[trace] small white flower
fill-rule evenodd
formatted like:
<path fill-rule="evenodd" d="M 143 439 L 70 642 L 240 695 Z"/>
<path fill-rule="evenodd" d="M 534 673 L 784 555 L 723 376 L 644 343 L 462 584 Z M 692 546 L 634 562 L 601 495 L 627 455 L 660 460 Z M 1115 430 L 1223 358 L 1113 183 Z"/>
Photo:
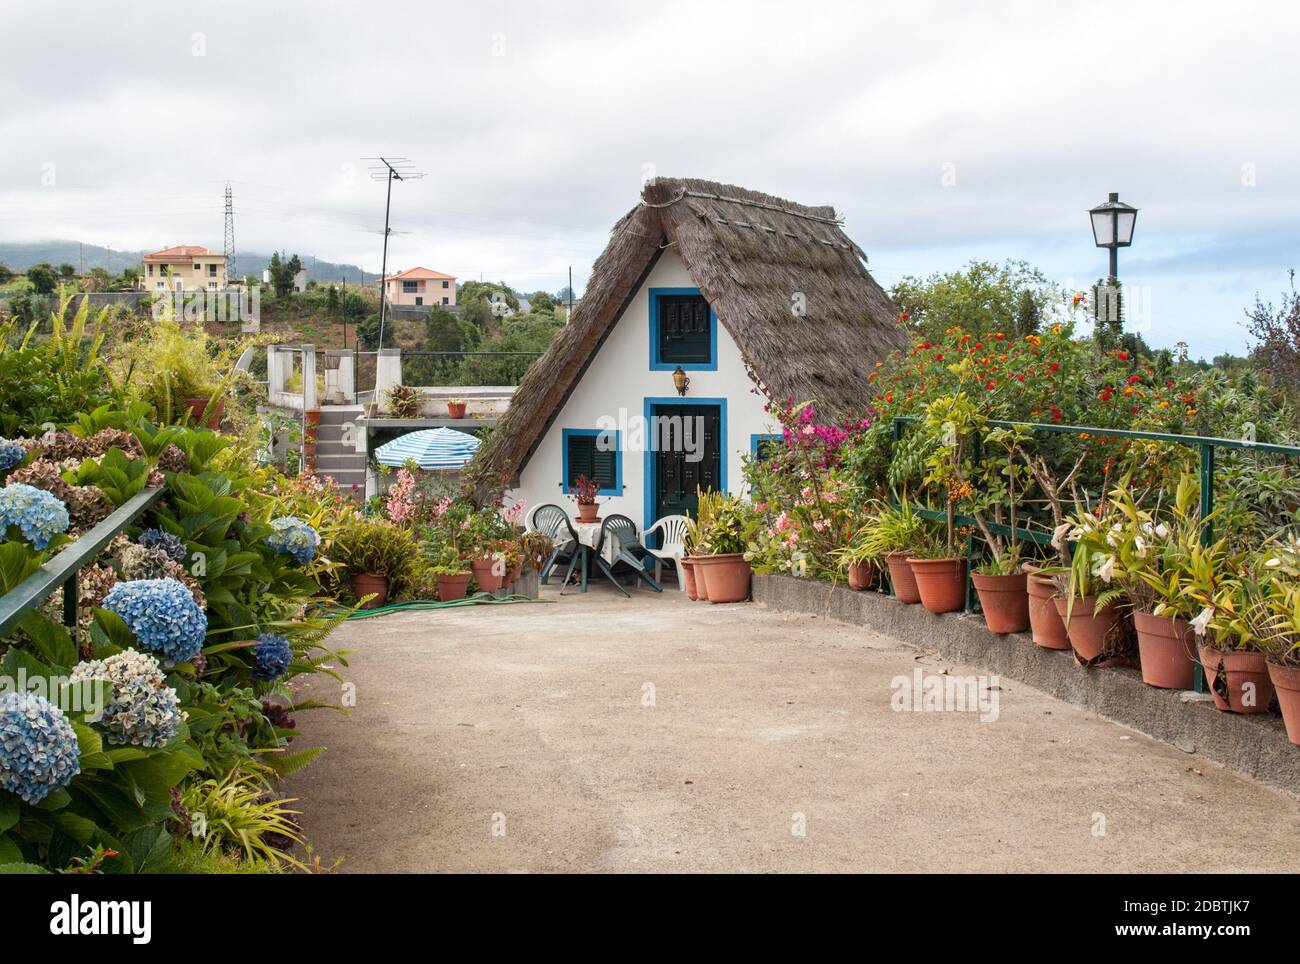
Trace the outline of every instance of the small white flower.
<path fill-rule="evenodd" d="M 1281 557 L 1274 557 L 1267 560 L 1263 565 L 1267 568 L 1278 568 L 1281 564 Z"/>
<path fill-rule="evenodd" d="M 1198 637 L 1204 637 L 1210 620 L 1214 614 L 1214 607 L 1206 607 L 1191 621 L 1191 625 Z"/>
<path fill-rule="evenodd" d="M 1160 523 L 1162 524 L 1157 525 L 1155 531 L 1157 537 L 1161 539 L 1168 539 L 1170 532 L 1166 524 Z"/>
<path fill-rule="evenodd" d="M 1105 583 L 1109 584 L 1113 579 L 1116 560 L 1115 555 L 1109 555 L 1100 558 L 1098 562 L 1094 563 L 1093 574 L 1102 579 Z"/>
<path fill-rule="evenodd" d="M 1147 541 L 1140 535 L 1136 535 L 1134 541 L 1135 550 L 1138 558 L 1145 558 L 1147 554 L 1148 548 Z"/>
<path fill-rule="evenodd" d="M 1107 544 L 1113 547 L 1117 547 L 1122 528 L 1120 524 L 1114 523 L 1110 528 L 1107 534 L 1106 539 Z"/>
<path fill-rule="evenodd" d="M 1064 548 L 1064 540 L 1066 535 L 1070 532 L 1072 527 L 1070 523 L 1064 523 L 1056 527 L 1050 544 L 1055 548 L 1060 549 Z"/>

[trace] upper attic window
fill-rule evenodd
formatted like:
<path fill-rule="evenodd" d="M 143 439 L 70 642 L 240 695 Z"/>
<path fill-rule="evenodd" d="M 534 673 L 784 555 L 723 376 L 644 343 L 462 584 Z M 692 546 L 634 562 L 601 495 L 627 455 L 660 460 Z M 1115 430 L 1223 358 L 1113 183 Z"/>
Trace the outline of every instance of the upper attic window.
<path fill-rule="evenodd" d="M 651 352 L 650 365 L 652 370 L 672 370 L 679 364 L 686 370 L 716 370 L 716 316 L 707 302 L 697 289 L 652 289 L 650 291 L 650 315 Z"/>

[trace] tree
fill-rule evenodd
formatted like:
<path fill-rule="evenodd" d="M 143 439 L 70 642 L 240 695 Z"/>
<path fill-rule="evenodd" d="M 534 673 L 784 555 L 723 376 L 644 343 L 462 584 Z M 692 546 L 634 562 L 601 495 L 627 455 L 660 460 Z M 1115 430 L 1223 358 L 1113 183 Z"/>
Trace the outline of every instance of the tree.
<path fill-rule="evenodd" d="M 13 279 L 14 273 L 7 265 L 0 261 L 0 284 L 6 283 Z"/>
<path fill-rule="evenodd" d="M 1290 289 L 1282 293 L 1280 304 L 1276 308 L 1272 302 L 1264 303 L 1257 293 L 1254 307 L 1247 311 L 1249 333 L 1254 342 L 1252 353 L 1260 370 L 1271 373 L 1275 384 L 1280 383 L 1292 396 L 1300 390 L 1300 295 L 1295 288 L 1295 269 L 1290 269 L 1289 274 Z"/>
<path fill-rule="evenodd" d="M 49 294 L 55 290 L 58 280 L 57 275 L 53 267 L 46 263 L 41 263 L 30 267 L 27 271 L 26 275 L 36 293 L 41 294 Z"/>
<path fill-rule="evenodd" d="M 500 296 L 513 311 L 518 311 L 520 306 L 517 293 L 503 282 L 496 283 L 488 282 L 466 281 L 459 288 L 457 295 L 458 303 L 465 304 L 477 301 L 492 302 L 494 294 Z"/>
<path fill-rule="evenodd" d="M 269 267 L 271 284 L 277 298 L 287 297 L 293 292 L 295 275 L 302 270 L 302 264 L 297 253 L 286 260 L 280 252 L 274 252 Z"/>
<path fill-rule="evenodd" d="M 342 317 L 345 322 L 360 323 L 365 317 L 369 308 L 367 301 L 362 295 L 355 291 L 346 291 L 340 299 L 340 309 Z"/>
<path fill-rule="evenodd" d="M 891 297 L 905 316 L 909 328 L 919 337 L 934 341 L 950 327 L 958 327 L 977 336 L 999 331 L 1020 336 L 1038 332 L 1045 317 L 1064 302 L 1063 292 L 1037 269 L 1022 261 L 1007 261 L 1000 265 L 985 261 L 973 261 L 960 271 L 933 274 L 925 279 L 905 275 L 891 290 Z"/>
<path fill-rule="evenodd" d="M 533 293 L 529 298 L 530 307 L 533 312 L 553 312 L 555 306 L 555 302 L 549 294 L 542 291 Z"/>
<path fill-rule="evenodd" d="M 64 262 L 59 265 L 57 269 L 60 278 L 64 280 L 69 280 L 76 276 L 76 268 L 71 262 Z"/>

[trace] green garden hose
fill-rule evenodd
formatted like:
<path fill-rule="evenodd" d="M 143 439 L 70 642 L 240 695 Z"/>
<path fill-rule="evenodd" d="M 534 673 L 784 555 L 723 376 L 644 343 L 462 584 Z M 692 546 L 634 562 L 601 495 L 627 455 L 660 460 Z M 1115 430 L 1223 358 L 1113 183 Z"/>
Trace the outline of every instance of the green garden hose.
<path fill-rule="evenodd" d="M 368 618 L 395 612 L 437 610 L 470 606 L 524 603 L 548 603 L 553 601 L 534 599 L 520 595 L 510 595 L 502 597 L 494 597 L 484 591 L 461 599 L 444 602 L 428 600 L 416 600 L 398 603 L 352 612 L 345 618 L 349 620 Z"/>

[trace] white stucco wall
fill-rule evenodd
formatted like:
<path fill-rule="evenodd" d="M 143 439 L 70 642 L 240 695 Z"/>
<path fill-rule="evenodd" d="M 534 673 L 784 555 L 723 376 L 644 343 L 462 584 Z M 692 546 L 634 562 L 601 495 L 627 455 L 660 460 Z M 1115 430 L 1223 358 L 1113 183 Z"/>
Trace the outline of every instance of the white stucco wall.
<path fill-rule="evenodd" d="M 650 371 L 650 325 L 648 288 L 689 288 L 695 285 L 674 248 L 667 248 L 630 303 L 520 475 L 520 486 L 507 494 L 512 499 L 524 498 L 529 516 L 538 505 L 555 502 L 574 515 L 577 504 L 564 492 L 562 438 L 563 429 L 601 429 L 601 415 L 622 421 L 643 417 L 646 399 L 676 396 L 671 371 Z M 727 488 L 734 493 L 742 490 L 742 456 L 750 451 L 751 435 L 777 432 L 746 373 L 740 351 L 720 320 L 717 326 L 717 371 L 689 371 L 690 384 L 686 401 L 726 398 L 723 446 Z M 654 520 L 645 518 L 645 448 L 633 450 L 627 431 L 622 436 L 622 496 L 600 496 L 601 517 L 615 513 L 627 515 L 642 529 Z"/>

